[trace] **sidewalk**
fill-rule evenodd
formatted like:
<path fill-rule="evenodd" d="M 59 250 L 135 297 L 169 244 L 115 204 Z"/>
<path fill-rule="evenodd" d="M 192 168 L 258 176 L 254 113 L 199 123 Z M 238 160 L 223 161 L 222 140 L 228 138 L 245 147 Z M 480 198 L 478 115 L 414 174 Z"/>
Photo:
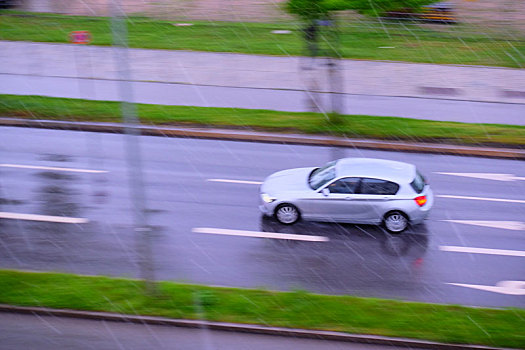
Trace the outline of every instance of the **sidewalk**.
<path fill-rule="evenodd" d="M 478 345 L 441 343 L 417 339 L 401 338 L 361 334 L 354 334 L 339 332 L 301 329 L 265 326 L 253 324 L 245 324 L 217 322 L 202 320 L 174 319 L 162 317 L 147 316 L 75 310 L 38 307 L 29 307 L 0 304 L 0 312 L 26 314 L 76 319 L 96 320 L 110 322 L 123 322 L 132 324 L 151 325 L 159 325 L 175 327 L 196 328 L 221 331 L 278 336 L 305 339 L 315 339 L 336 341 L 359 344 L 372 344 L 395 347 L 418 349 L 453 350 L 467 349 L 472 350 L 497 350 L 502 349 Z"/>
<path fill-rule="evenodd" d="M 343 60 L 341 64 L 344 81 L 343 92 L 347 94 L 385 96 L 396 96 L 525 104 L 525 70 L 508 68 L 425 64 L 394 62 Z M 327 81 L 326 62 L 320 58 L 313 62 L 307 58 L 246 55 L 240 54 L 138 49 L 130 49 L 130 65 L 132 72 L 132 80 L 233 87 L 304 90 L 314 77 L 317 81 L 319 91 L 330 91 Z M 118 78 L 118 73 L 115 69 L 114 53 L 112 47 L 103 47 L 62 44 L 0 41 L 0 73 L 61 77 L 78 77 L 113 80 Z"/>

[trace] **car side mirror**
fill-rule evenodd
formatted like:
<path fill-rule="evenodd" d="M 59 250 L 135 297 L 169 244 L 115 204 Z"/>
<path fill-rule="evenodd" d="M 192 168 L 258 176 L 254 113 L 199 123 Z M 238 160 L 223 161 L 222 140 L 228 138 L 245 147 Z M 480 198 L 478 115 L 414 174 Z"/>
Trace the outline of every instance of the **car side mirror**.
<path fill-rule="evenodd" d="M 324 188 L 324 190 L 323 188 L 321 192 L 324 196 L 328 196 L 330 193 L 330 192 L 328 188 Z"/>

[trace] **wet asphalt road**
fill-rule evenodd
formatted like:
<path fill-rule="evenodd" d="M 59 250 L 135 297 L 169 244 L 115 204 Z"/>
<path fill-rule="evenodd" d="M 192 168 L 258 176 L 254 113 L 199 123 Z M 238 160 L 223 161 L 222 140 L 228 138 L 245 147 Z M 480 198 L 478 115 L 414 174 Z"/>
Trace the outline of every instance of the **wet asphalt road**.
<path fill-rule="evenodd" d="M 215 350 L 225 349 L 230 350 L 245 349 L 262 350 L 266 349 L 277 350 L 297 349 L 312 350 L 327 350 L 348 349 L 377 350 L 386 349 L 391 350 L 402 349 L 399 347 L 359 344 L 335 341 L 263 335 L 209 330 L 209 329 L 196 329 L 154 325 L 147 325 L 102 321 L 41 316 L 0 313 L 0 349 L 33 349 L 44 350 L 65 349 L 74 350 L 95 349 L 99 350 L 108 349 L 185 349 L 194 350 L 198 349 Z"/>
<path fill-rule="evenodd" d="M 489 306 L 525 306 L 523 283 L 493 291 L 479 290 L 502 281 L 521 281 L 525 275 L 525 245 L 525 180 L 525 163 L 519 161 L 315 147 L 156 137 L 141 137 L 149 219 L 154 228 L 152 240 L 156 278 L 206 284 L 287 290 L 299 288 L 313 292 L 394 298 L 409 300 Z M 122 135 L 1 127 L 0 135 L 0 211 L 85 218 L 89 223 L 77 224 L 0 219 L 0 267 L 136 277 L 139 273 L 136 261 L 136 236 L 133 230 Z M 400 236 L 391 237 L 377 227 L 305 222 L 289 227 L 261 217 L 258 208 L 258 188 L 257 184 L 212 182 L 208 179 L 261 181 L 272 172 L 293 167 L 314 166 L 342 156 L 364 156 L 413 162 L 427 177 L 436 195 L 457 195 L 482 198 L 499 198 L 507 201 L 494 201 L 438 197 L 427 224 L 417 226 Z M 305 242 L 192 233 L 196 227 L 304 234 L 328 237 L 329 242 Z M 452 246 L 511 250 L 519 255 L 486 254 L 443 251 L 442 246 Z M 512 174 L 516 177 L 503 181 L 437 174 L 439 172 Z M 5 167 L 6 164 L 101 170 L 106 173 L 86 173 L 58 170 Z M 451 222 L 443 220 L 466 220 L 489 221 L 505 228 L 498 228 Z"/>

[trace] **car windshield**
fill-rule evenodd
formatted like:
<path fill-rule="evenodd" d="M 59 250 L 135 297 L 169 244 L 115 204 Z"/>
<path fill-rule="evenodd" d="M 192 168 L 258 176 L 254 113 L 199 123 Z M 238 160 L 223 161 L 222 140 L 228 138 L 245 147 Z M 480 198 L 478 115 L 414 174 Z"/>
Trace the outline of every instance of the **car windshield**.
<path fill-rule="evenodd" d="M 320 168 L 315 169 L 310 175 L 309 180 L 309 184 L 312 189 L 316 190 L 335 178 L 335 168 L 336 160 L 328 163 L 324 166 Z"/>

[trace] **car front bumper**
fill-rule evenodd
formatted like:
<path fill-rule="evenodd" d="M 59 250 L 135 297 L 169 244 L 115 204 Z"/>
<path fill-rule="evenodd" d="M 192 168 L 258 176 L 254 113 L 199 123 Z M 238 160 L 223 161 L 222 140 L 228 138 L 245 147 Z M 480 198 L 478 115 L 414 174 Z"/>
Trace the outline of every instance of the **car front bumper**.
<path fill-rule="evenodd" d="M 272 214 L 269 208 L 266 207 L 266 205 L 262 204 L 259 207 L 259 209 L 264 215 L 271 216 Z"/>

